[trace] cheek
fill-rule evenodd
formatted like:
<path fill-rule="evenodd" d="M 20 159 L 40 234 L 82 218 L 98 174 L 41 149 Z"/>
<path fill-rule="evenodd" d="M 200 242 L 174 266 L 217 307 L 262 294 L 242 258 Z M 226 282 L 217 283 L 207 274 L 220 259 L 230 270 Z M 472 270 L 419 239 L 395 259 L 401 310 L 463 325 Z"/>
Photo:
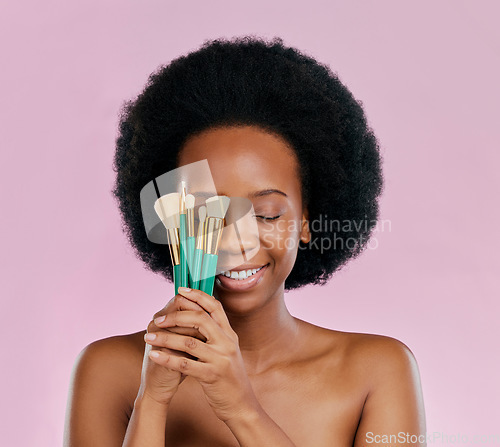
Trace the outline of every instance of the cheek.
<path fill-rule="evenodd" d="M 295 261 L 299 239 L 299 223 L 295 220 L 282 220 L 284 219 L 273 222 L 263 222 L 259 224 L 259 232 L 262 246 L 268 251 L 270 252 L 275 259 L 279 258 L 281 262 L 285 261 L 288 263 L 289 258 L 293 265 Z"/>

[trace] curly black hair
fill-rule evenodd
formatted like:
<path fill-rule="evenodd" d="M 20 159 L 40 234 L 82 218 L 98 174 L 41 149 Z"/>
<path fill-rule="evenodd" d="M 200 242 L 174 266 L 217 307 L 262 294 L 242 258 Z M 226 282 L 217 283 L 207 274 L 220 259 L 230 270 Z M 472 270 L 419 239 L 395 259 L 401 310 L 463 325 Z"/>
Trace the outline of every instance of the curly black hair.
<path fill-rule="evenodd" d="M 325 284 L 332 274 L 361 252 L 365 248 L 379 215 L 378 198 L 383 188 L 379 143 L 368 125 L 362 106 L 331 69 L 295 48 L 287 47 L 279 37 L 268 40 L 251 35 L 241 37 L 205 40 L 199 49 L 159 67 L 149 78 L 143 90 L 134 100 L 126 101 L 122 104 L 113 168 L 116 173 L 116 181 L 112 192 L 117 200 L 123 221 L 123 229 L 136 253 L 149 270 L 160 273 L 171 282 L 173 277 L 169 252 L 166 246 L 152 243 L 147 238 L 141 212 L 140 191 L 152 179 L 177 167 L 177 157 L 187 138 L 207 130 L 222 127 L 251 125 L 279 135 L 293 147 L 300 165 L 303 201 L 308 208 L 312 237 L 308 245 L 300 242 L 296 262 L 284 284 L 287 291 L 309 284 Z"/>

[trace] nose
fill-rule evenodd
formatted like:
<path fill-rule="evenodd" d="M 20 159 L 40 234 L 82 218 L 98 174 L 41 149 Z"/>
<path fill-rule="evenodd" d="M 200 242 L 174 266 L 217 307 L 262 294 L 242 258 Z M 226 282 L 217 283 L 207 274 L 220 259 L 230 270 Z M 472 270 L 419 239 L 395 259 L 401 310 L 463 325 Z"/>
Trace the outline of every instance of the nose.
<path fill-rule="evenodd" d="M 256 255 L 260 248 L 260 243 L 257 225 L 248 225 L 247 219 L 241 219 L 228 226 L 224 227 L 218 250 L 219 263 L 227 269 L 243 264 Z"/>

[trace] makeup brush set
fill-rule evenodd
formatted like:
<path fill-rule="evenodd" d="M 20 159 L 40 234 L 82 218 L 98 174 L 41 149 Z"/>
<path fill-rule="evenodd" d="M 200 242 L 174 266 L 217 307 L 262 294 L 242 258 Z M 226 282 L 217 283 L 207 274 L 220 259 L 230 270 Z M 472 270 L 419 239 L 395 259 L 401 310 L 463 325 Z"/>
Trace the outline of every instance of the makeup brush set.
<path fill-rule="evenodd" d="M 158 198 L 154 204 L 154 209 L 166 229 L 171 259 L 173 267 L 175 294 L 177 294 L 179 286 L 198 289 L 212 296 L 216 273 L 218 248 L 225 222 L 225 218 L 230 202 L 229 197 L 216 195 L 207 199 L 204 205 L 198 207 L 198 219 L 195 218 L 195 196 L 186 192 L 186 182 L 180 181 L 180 191 L 166 194 Z M 197 220 L 197 228 L 194 227 Z"/>

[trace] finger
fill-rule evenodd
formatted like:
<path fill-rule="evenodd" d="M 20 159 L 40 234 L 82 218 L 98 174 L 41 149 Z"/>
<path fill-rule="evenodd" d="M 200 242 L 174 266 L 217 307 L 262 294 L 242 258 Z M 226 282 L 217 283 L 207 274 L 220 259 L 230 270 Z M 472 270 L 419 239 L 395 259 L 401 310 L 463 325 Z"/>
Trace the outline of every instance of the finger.
<path fill-rule="evenodd" d="M 192 301 L 180 294 L 177 294 L 174 300 L 175 305 L 174 306 L 175 311 L 176 310 L 184 310 L 201 311 L 205 309 L 197 303 Z"/>
<path fill-rule="evenodd" d="M 178 294 L 170 300 L 164 308 L 154 314 L 153 318 L 148 325 L 147 332 L 154 332 L 159 329 L 154 323 L 154 319 L 160 316 L 165 315 L 170 311 L 175 310 L 187 310 L 200 311 L 204 310 L 200 305 L 190 300 L 183 296 Z M 201 339 L 206 342 L 206 339 L 197 330 L 190 328 L 177 328 L 177 330 L 172 328 L 175 332 L 193 336 Z"/>
<path fill-rule="evenodd" d="M 175 333 L 183 335 L 187 335 L 198 339 L 206 343 L 206 337 L 202 334 L 196 329 L 192 327 L 178 327 L 180 326 L 165 328 L 161 328 L 155 325 L 152 320 L 147 327 L 146 333 L 152 333 L 161 330 L 168 332 Z"/>
<path fill-rule="evenodd" d="M 178 357 L 170 355 L 163 351 L 155 350 L 151 350 L 149 354 L 150 358 L 156 363 L 169 369 L 175 370 L 187 375 L 206 382 L 213 383 L 215 376 L 212 371 L 212 365 L 183 357 Z"/>
<path fill-rule="evenodd" d="M 176 311 L 159 317 L 154 320 L 156 326 L 160 328 L 165 328 L 178 326 L 195 328 L 207 339 L 207 343 L 221 343 L 223 340 L 223 330 L 207 312 L 203 311 Z"/>
<path fill-rule="evenodd" d="M 168 333 L 164 331 L 151 333 L 147 334 L 146 333 L 144 338 L 145 342 L 153 346 L 167 348 L 173 350 L 187 353 L 203 362 L 209 361 L 214 356 L 213 348 L 205 343 L 192 337 L 190 337 L 173 333 Z"/>
<path fill-rule="evenodd" d="M 145 342 L 146 349 L 151 349 L 160 350 L 173 355 L 176 356 L 187 356 L 192 359 L 196 360 L 197 358 L 188 353 L 184 351 L 177 350 L 160 346 L 154 346 L 152 343 L 145 340 L 146 344 Z M 147 334 L 146 332 L 145 337 Z"/>
<path fill-rule="evenodd" d="M 226 314 L 220 301 L 200 290 L 179 287 L 179 293 L 198 304 L 209 313 L 222 328 L 229 334 L 235 334 L 229 322 Z"/>
<path fill-rule="evenodd" d="M 170 305 L 171 306 L 175 301 L 175 299 L 177 295 L 176 295 L 170 299 L 164 307 L 153 315 L 153 320 L 159 316 L 164 315 L 167 311 Z"/>
<path fill-rule="evenodd" d="M 181 327 L 177 326 L 178 327 L 172 327 L 160 329 L 157 330 L 162 330 L 168 332 L 175 333 L 177 334 L 190 336 L 198 339 L 204 342 L 206 342 L 206 337 L 203 336 L 197 329 L 185 327 Z M 154 332 L 156 331 L 152 331 L 150 332 Z"/>
<path fill-rule="evenodd" d="M 146 347 L 152 350 L 157 350 L 165 352 L 171 354 L 175 356 L 183 356 L 190 355 L 185 352 L 175 350 L 163 347 L 150 345 L 150 343 L 146 343 Z"/>
<path fill-rule="evenodd" d="M 182 295 L 177 294 L 166 304 L 164 308 L 154 314 L 153 320 L 157 317 L 165 314 L 172 310 L 203 310 L 203 308 L 198 304 L 188 299 Z"/>

